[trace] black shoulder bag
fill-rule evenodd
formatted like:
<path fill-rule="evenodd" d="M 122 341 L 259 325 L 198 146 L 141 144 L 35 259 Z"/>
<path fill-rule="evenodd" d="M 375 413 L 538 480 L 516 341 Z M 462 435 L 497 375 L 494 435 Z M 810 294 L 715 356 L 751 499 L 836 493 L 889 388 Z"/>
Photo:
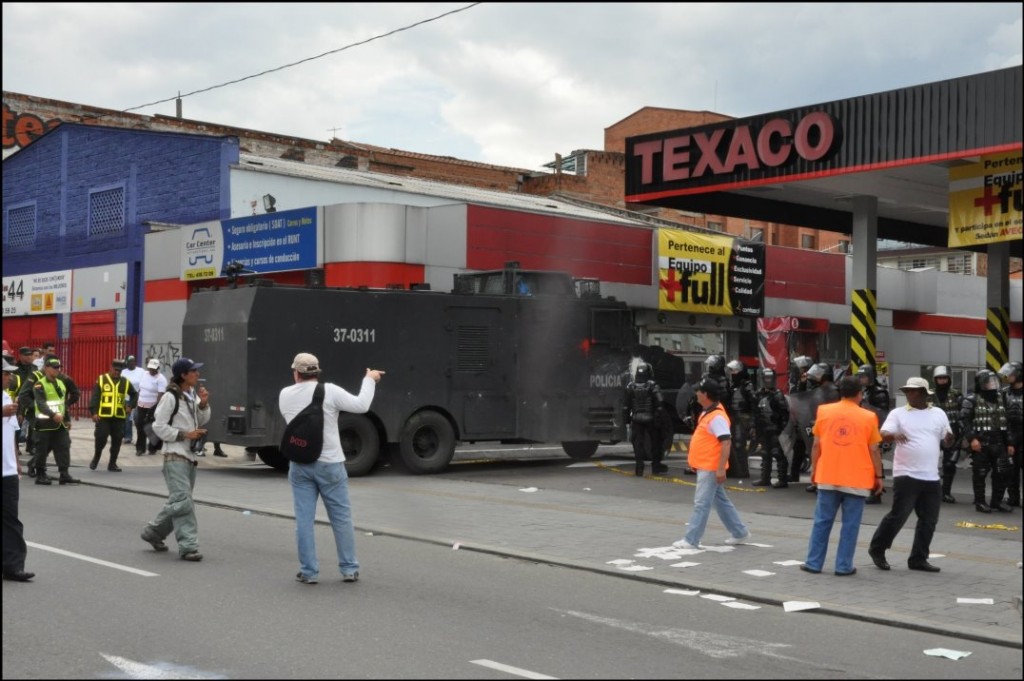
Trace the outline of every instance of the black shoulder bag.
<path fill-rule="evenodd" d="M 281 453 L 290 461 L 303 464 L 315 462 L 320 456 L 323 446 L 323 436 L 324 422 L 323 403 L 325 392 L 324 383 L 318 382 L 313 394 L 312 402 L 295 416 L 286 426 L 280 446 Z"/>

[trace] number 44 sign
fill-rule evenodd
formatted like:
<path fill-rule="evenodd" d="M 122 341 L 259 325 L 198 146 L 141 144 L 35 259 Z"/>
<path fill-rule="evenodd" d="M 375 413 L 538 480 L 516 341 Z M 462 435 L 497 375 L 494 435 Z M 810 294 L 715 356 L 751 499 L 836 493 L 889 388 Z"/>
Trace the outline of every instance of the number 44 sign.
<path fill-rule="evenodd" d="M 58 271 L 3 278 L 3 317 L 64 313 L 71 311 L 71 296 L 72 270 Z"/>

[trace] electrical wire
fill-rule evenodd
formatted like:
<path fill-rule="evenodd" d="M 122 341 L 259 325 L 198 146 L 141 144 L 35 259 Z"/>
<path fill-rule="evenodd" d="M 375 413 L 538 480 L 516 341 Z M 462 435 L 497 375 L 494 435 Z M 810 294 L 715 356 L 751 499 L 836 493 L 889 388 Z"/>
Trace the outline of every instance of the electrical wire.
<path fill-rule="evenodd" d="M 397 29 L 314 56 L 258 73 L 187 93 L 137 106 L 121 110 L 124 113 L 176 100 L 210 91 L 276 72 L 327 56 L 334 54 L 409 30 L 414 28 L 472 8 L 482 3 L 476 2 L 468 5 Z"/>

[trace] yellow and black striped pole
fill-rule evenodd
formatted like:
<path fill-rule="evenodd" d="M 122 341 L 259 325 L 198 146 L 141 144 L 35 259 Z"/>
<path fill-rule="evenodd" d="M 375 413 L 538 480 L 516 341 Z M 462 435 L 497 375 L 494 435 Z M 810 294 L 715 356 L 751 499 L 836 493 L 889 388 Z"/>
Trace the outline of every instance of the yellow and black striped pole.
<path fill-rule="evenodd" d="M 875 365 L 876 340 L 877 334 L 876 305 L 876 292 L 871 289 L 853 289 L 851 293 L 851 362 L 853 370 L 864 364 Z"/>
<path fill-rule="evenodd" d="M 1007 307 L 988 307 L 986 318 L 986 367 L 993 371 L 998 371 L 1003 364 L 1009 361 L 1008 349 L 1009 345 L 1009 316 Z"/>

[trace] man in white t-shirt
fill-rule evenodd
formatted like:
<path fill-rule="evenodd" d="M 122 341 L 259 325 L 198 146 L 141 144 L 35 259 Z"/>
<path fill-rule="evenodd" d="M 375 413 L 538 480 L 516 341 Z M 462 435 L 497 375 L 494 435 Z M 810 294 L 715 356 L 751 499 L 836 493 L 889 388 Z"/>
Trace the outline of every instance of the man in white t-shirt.
<path fill-rule="evenodd" d="M 354 530 L 348 491 L 348 479 L 338 426 L 339 411 L 361 414 L 369 411 L 377 384 L 385 372 L 367 368 L 359 393 L 354 395 L 331 383 L 324 383 L 323 413 L 324 417 L 323 444 L 319 458 L 311 463 L 289 462 L 289 480 L 292 486 L 300 570 L 295 579 L 305 584 L 317 584 L 319 576 L 319 564 L 315 545 L 314 524 L 318 496 L 322 497 L 335 539 L 339 568 L 344 582 L 357 582 L 359 564 L 356 557 Z M 282 389 L 279 396 L 279 410 L 287 424 L 312 402 L 321 370 L 319 360 L 310 353 L 298 353 L 291 366 L 294 384 Z"/>
<path fill-rule="evenodd" d="M 136 455 L 141 456 L 145 450 L 151 455 L 155 454 L 162 445 L 162 441 L 156 443 L 155 448 L 149 440 L 145 427 L 153 421 L 156 407 L 161 397 L 167 390 L 168 383 L 166 378 L 160 371 L 161 364 L 159 359 L 152 358 L 147 361 L 146 372 L 139 380 L 138 393 L 138 403 L 135 411 L 137 432 L 136 441 Z"/>
<path fill-rule="evenodd" d="M 937 522 L 942 501 L 940 470 L 942 459 L 941 446 L 951 446 L 954 436 L 945 411 L 928 404 L 928 397 L 932 392 L 926 379 L 912 376 L 900 389 L 907 398 L 908 405 L 890 412 L 881 428 L 883 442 L 896 442 L 893 461 L 893 505 L 891 510 L 881 521 L 870 542 L 869 554 L 877 567 L 883 570 L 890 570 L 885 554 L 912 511 L 916 513 L 917 521 L 912 549 L 908 561 L 908 569 L 939 573 L 940 568 L 929 563 L 930 545 Z"/>
<path fill-rule="evenodd" d="M 128 379 L 134 388 L 138 393 L 141 378 L 146 374 L 146 370 L 137 365 L 137 361 L 135 355 L 128 355 L 125 360 L 126 366 L 121 375 Z M 134 414 L 128 414 L 125 418 L 123 444 L 131 444 L 133 440 L 133 430 Z M 144 436 L 140 430 L 140 438 Z"/>

